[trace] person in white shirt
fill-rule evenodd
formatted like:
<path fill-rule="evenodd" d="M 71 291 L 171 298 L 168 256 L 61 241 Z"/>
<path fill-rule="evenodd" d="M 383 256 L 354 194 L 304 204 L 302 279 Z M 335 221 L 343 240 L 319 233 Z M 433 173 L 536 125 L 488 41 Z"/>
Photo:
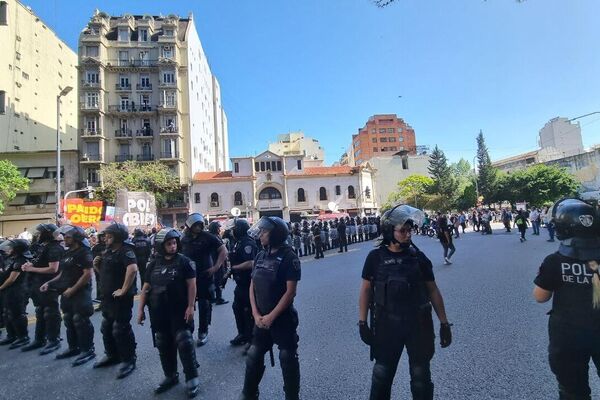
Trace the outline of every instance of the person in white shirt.
<path fill-rule="evenodd" d="M 32 234 L 26 229 L 28 228 L 24 228 L 24 231 L 19 234 L 18 237 L 20 239 L 24 239 L 29 241 L 30 243 L 32 239 Z"/>

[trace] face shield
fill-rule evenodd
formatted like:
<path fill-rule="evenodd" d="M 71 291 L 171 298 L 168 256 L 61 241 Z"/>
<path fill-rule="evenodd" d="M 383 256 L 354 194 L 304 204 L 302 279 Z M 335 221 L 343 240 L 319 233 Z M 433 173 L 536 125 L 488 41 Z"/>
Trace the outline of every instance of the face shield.
<path fill-rule="evenodd" d="M 425 215 L 422 210 L 406 205 L 399 205 L 386 212 L 382 218 L 386 220 L 385 223 L 389 223 L 393 226 L 404 225 L 408 222 L 412 223 L 414 225 L 420 226 L 425 218 Z"/>
<path fill-rule="evenodd" d="M 5 254 L 9 254 L 13 247 L 13 244 L 11 240 L 6 240 L 0 244 L 0 253 Z"/>
<path fill-rule="evenodd" d="M 274 229 L 275 225 L 268 217 L 262 217 L 248 230 L 247 234 L 255 240 L 259 238 L 263 231 L 268 232 Z"/>

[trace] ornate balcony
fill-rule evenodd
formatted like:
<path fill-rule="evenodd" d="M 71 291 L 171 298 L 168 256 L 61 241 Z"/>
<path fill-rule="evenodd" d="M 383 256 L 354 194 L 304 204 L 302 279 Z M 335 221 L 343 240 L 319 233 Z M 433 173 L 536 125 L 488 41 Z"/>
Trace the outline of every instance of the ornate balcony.
<path fill-rule="evenodd" d="M 120 162 L 131 161 L 133 160 L 133 156 L 132 155 L 128 155 L 124 154 L 122 155 L 115 155 L 115 162 Z"/>

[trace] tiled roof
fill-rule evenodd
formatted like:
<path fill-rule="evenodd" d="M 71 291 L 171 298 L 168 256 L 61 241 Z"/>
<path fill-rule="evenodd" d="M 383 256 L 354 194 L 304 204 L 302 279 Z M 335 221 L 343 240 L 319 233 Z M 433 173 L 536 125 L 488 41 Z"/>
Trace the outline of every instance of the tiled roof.
<path fill-rule="evenodd" d="M 232 179 L 232 171 L 222 171 L 220 172 L 198 172 L 194 174 L 193 180 L 196 181 L 219 180 L 217 179 Z"/>

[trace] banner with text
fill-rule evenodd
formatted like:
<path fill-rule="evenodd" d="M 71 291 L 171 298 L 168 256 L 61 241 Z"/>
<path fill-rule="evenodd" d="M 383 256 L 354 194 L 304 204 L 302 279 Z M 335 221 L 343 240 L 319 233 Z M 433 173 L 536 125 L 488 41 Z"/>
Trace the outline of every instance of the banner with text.
<path fill-rule="evenodd" d="M 66 220 L 68 220 L 70 224 L 84 228 L 94 227 L 98 227 L 102 217 L 103 207 L 103 201 L 85 201 L 81 198 L 74 198 L 72 199 L 67 199 L 62 201 L 62 207 Z"/>
<path fill-rule="evenodd" d="M 153 194 L 145 192 L 131 192 L 124 190 L 118 190 L 117 194 L 114 218 L 115 221 L 122 223 L 128 227 L 131 232 L 136 228 L 146 229 L 148 227 L 155 227 L 157 222 L 157 213 L 155 199 Z"/>

